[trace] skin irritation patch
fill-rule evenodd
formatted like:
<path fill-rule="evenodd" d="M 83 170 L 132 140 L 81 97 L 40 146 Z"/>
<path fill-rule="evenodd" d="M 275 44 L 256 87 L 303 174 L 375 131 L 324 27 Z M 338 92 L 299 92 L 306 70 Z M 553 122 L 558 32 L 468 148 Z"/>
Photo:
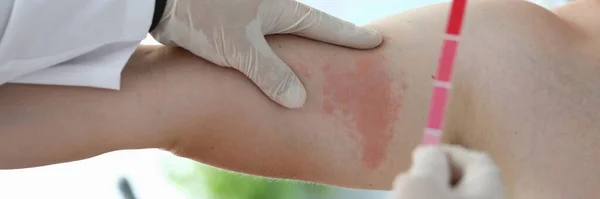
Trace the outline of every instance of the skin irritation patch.
<path fill-rule="evenodd" d="M 361 155 L 361 159 L 365 167 L 372 170 L 377 168 L 385 159 L 388 147 L 393 137 L 392 127 L 398 118 L 398 114 L 401 107 L 402 95 L 402 90 L 406 90 L 406 85 L 403 78 L 398 79 L 400 85 L 395 87 L 395 82 L 389 77 L 389 69 L 385 63 L 385 57 L 379 53 L 370 53 L 366 55 L 356 55 L 352 65 L 341 67 L 333 67 L 328 64 L 323 68 L 324 79 L 323 88 L 323 92 L 324 100 L 322 106 L 326 114 L 331 115 L 344 121 L 344 125 L 353 131 L 349 133 L 350 138 L 357 142 Z"/>

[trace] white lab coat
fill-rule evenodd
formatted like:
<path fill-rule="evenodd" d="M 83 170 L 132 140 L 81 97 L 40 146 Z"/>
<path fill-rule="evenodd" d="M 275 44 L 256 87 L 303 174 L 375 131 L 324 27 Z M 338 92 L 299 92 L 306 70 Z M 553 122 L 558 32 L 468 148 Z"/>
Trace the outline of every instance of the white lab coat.
<path fill-rule="evenodd" d="M 155 0 L 0 0 L 0 85 L 10 82 L 19 83 L 94 87 L 98 88 L 115 89 L 120 89 L 120 74 L 126 63 L 140 41 L 144 39 L 152 22 Z"/>

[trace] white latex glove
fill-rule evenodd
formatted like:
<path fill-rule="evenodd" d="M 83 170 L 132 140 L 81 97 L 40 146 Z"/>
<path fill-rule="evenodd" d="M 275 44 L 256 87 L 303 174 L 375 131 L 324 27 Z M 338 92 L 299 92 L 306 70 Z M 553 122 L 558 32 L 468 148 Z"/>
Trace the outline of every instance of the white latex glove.
<path fill-rule="evenodd" d="M 423 146 L 418 148 L 413 151 L 413 164 L 408 171 L 399 175 L 394 182 L 394 188 L 391 199 L 504 199 L 505 195 L 499 169 L 488 155 L 484 153 L 470 150 L 456 146 L 442 145 L 444 146 Z"/>
<path fill-rule="evenodd" d="M 306 99 L 306 91 L 299 79 L 294 73 L 272 50 L 263 36 L 270 34 L 293 34 L 306 37 L 325 42 L 360 49 L 369 49 L 378 46 L 382 41 L 382 35 L 373 29 L 357 27 L 353 24 L 341 20 L 293 0 L 169 0 L 162 20 L 151 34 L 159 42 L 165 45 L 175 45 L 180 46 L 203 58 L 221 66 L 232 67 L 240 71 L 250 78 L 266 95 L 276 102 L 288 108 L 297 108 L 302 106 Z"/>

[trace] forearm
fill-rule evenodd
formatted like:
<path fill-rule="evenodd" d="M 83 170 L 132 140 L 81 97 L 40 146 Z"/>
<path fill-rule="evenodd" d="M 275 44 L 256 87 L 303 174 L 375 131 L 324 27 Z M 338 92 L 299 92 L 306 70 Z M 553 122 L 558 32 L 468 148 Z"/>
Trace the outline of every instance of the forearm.
<path fill-rule="evenodd" d="M 10 84 L 0 86 L 0 145 L 0 168 L 5 169 L 28 167 L 59 163 L 87 158 L 114 150 L 146 148 L 166 148 L 171 141 L 171 137 L 180 125 L 204 120 L 207 112 L 201 110 L 207 107 L 205 93 L 211 91 L 202 88 L 206 80 L 188 77 L 190 81 L 179 81 L 186 76 L 172 76 L 186 71 L 172 72 L 182 68 L 152 68 L 155 57 L 160 57 L 157 51 L 138 49 L 123 72 L 122 90 L 116 91 L 88 88 Z M 187 85 L 198 88 L 197 92 L 182 94 L 177 85 Z M 184 99 L 175 96 L 189 97 Z"/>
<path fill-rule="evenodd" d="M 3 97 L 0 101 L 0 133 L 0 169 L 7 169 L 40 166 L 48 164 L 58 163 L 81 159 L 118 149 L 134 142 L 138 142 L 139 130 L 124 121 L 133 119 L 121 117 L 127 115 L 127 111 L 136 111 L 134 107 L 124 107 L 119 104 L 110 104 L 111 100 L 104 100 L 107 98 L 91 93 L 104 93 L 111 96 L 110 92 L 97 90 L 89 92 L 87 88 L 69 88 L 49 86 L 9 85 L 0 86 L 0 93 Z M 117 117 L 112 113 L 119 112 L 126 114 Z M 140 122 L 134 121 L 138 126 Z"/>

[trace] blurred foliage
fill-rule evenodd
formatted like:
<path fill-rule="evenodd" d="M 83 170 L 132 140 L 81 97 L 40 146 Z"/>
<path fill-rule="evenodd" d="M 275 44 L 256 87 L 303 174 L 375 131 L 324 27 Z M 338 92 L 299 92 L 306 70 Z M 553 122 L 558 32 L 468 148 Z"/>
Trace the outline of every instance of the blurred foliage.
<path fill-rule="evenodd" d="M 326 198 L 333 188 L 327 187 L 329 186 L 287 180 L 273 179 L 247 175 L 224 170 L 192 161 L 191 160 L 171 159 L 165 165 L 165 171 L 169 180 L 183 191 L 192 199 L 307 199 Z"/>

